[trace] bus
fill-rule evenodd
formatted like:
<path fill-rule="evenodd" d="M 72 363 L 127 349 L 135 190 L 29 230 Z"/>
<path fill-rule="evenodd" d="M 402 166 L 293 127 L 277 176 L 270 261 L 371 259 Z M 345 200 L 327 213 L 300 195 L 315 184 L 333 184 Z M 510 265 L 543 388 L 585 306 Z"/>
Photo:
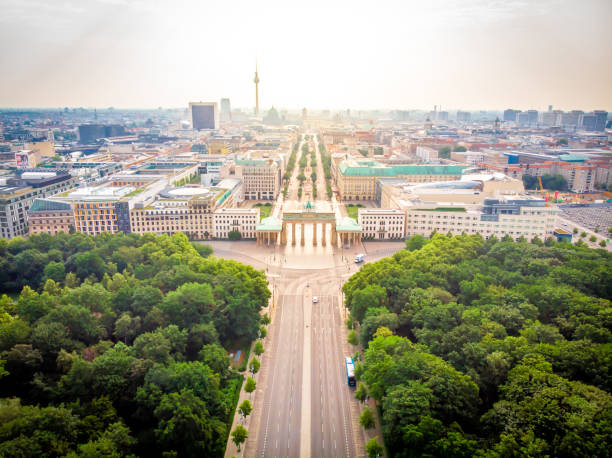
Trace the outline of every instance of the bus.
<path fill-rule="evenodd" d="M 345 357 L 345 361 L 347 376 L 347 380 L 348 386 L 356 386 L 356 380 L 354 374 L 354 365 L 353 361 L 351 357 Z"/>

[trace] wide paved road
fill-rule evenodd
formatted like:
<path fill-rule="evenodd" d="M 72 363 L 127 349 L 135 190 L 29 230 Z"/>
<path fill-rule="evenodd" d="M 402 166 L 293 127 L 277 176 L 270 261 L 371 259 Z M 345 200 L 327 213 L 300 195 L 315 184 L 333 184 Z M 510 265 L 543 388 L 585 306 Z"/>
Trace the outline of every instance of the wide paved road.
<path fill-rule="evenodd" d="M 311 385 L 312 389 L 311 406 L 311 456 L 321 457 L 325 456 L 344 457 L 355 456 L 354 443 L 351 421 L 350 404 L 351 400 L 347 398 L 353 391 L 347 386 L 344 357 L 349 355 L 343 355 L 341 338 L 339 331 L 342 325 L 337 303 L 338 299 L 336 295 L 327 295 L 319 298 L 319 304 L 313 304 L 312 323 L 312 370 Z"/>
<path fill-rule="evenodd" d="M 279 299 L 277 318 L 271 325 L 270 330 L 273 336 L 270 365 L 266 385 L 262 415 L 260 419 L 256 456 L 261 457 L 275 456 L 280 457 L 292 457 L 300 455 L 300 435 L 301 413 L 303 349 L 304 328 L 303 299 L 302 295 L 282 295 Z"/>

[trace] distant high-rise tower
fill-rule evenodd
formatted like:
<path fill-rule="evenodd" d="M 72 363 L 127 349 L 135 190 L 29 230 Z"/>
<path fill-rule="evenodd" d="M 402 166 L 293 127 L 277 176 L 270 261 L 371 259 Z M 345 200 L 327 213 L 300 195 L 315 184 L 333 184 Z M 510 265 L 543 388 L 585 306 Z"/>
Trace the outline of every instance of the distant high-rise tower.
<path fill-rule="evenodd" d="M 192 128 L 195 130 L 204 130 L 206 129 L 215 130 L 219 128 L 218 110 L 218 106 L 216 102 L 210 102 L 206 103 L 202 102 L 190 102 L 189 107 L 192 117 Z"/>
<path fill-rule="evenodd" d="M 221 120 L 224 121 L 231 121 L 231 108 L 230 99 L 228 98 L 222 98 L 220 101 L 220 108 Z"/>
<path fill-rule="evenodd" d="M 255 109 L 255 115 L 259 115 L 259 108 L 258 89 L 258 85 L 260 81 L 258 74 L 257 68 L 257 64 L 256 62 L 256 67 L 254 79 L 255 87 L 256 88 L 255 93 L 256 102 Z"/>

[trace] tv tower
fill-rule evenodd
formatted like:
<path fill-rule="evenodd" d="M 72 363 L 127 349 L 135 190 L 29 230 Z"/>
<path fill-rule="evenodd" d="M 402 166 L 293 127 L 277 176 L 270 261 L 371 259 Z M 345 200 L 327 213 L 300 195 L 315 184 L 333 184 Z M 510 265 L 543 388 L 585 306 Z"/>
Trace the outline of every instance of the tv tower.
<path fill-rule="evenodd" d="M 256 63 L 256 67 L 254 79 L 255 87 L 255 96 L 256 100 L 255 109 L 255 115 L 257 116 L 259 113 L 259 108 L 258 89 L 258 85 L 260 81 L 258 74 L 257 67 L 257 60 Z"/>

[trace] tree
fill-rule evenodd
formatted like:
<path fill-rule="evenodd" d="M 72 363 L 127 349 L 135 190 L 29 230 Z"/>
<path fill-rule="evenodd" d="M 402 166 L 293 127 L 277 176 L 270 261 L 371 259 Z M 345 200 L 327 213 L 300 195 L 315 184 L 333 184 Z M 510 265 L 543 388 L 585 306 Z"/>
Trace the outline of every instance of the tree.
<path fill-rule="evenodd" d="M 256 390 L 256 381 L 252 378 L 251 377 L 247 377 L 247 379 L 245 383 L 245 388 L 244 386 L 245 392 L 246 392 L 250 394 L 251 393 Z"/>
<path fill-rule="evenodd" d="M 595 243 L 597 241 L 597 237 L 594 235 L 593 235 L 589 237 L 589 241 L 593 243 Z"/>
<path fill-rule="evenodd" d="M 417 234 L 410 237 L 410 238 L 406 240 L 406 249 L 410 251 L 413 251 L 421 249 L 422 247 L 428 243 L 428 240 L 423 236 L 419 234 Z"/>
<path fill-rule="evenodd" d="M 582 233 L 581 231 L 580 237 L 585 238 L 587 237 L 587 234 L 584 230 Z"/>
<path fill-rule="evenodd" d="M 233 430 L 231 434 L 232 436 L 232 440 L 237 447 L 238 448 L 238 452 L 240 452 L 241 446 L 246 440 L 248 437 L 248 431 L 241 425 L 237 425 L 235 429 Z"/>
<path fill-rule="evenodd" d="M 238 410 L 242 418 L 245 419 L 251 412 L 252 411 L 252 407 L 251 402 L 247 399 L 245 399 L 240 405 Z"/>
<path fill-rule="evenodd" d="M 223 428 L 218 420 L 210 419 L 206 404 L 201 400 L 190 390 L 183 389 L 179 392 L 174 392 L 163 395 L 159 404 L 155 409 L 154 414 L 159 421 L 158 426 L 155 430 L 156 438 L 169 450 L 176 450 L 181 455 L 187 456 L 204 455 L 216 455 L 223 452 Z"/>
<path fill-rule="evenodd" d="M 257 373 L 259 371 L 261 364 L 259 360 L 255 357 L 253 357 L 250 361 L 249 366 L 249 370 L 253 375 Z"/>
<path fill-rule="evenodd" d="M 438 154 L 439 158 L 444 159 L 450 159 L 450 156 L 451 150 L 450 146 L 445 146 L 441 148 L 440 148 L 438 152 Z"/>
<path fill-rule="evenodd" d="M 577 234 L 578 232 L 578 228 L 574 227 L 573 230 L 573 234 Z"/>
<path fill-rule="evenodd" d="M 353 292 L 350 302 L 351 315 L 358 321 L 362 322 L 369 308 L 378 307 L 384 304 L 387 297 L 387 293 L 385 289 L 379 285 L 373 284 L 375 285 L 368 285 L 362 289 L 359 289 Z"/>
<path fill-rule="evenodd" d="M 242 236 L 240 231 L 238 230 L 233 230 L 228 232 L 228 240 L 233 241 L 241 240 Z"/>
<path fill-rule="evenodd" d="M 259 339 L 255 344 L 253 350 L 256 355 L 259 356 L 264 352 L 264 348 L 262 343 Z"/>
<path fill-rule="evenodd" d="M 356 331 L 354 330 L 352 330 L 348 333 L 347 342 L 354 346 L 358 345 L 359 341 L 358 335 Z"/>
<path fill-rule="evenodd" d="M 366 447 L 366 452 L 368 456 L 368 458 L 376 458 L 382 456 L 382 455 L 384 451 L 383 446 L 379 444 L 378 439 L 377 437 L 373 437 L 367 442 Z"/>
<path fill-rule="evenodd" d="M 359 422 L 361 426 L 365 429 L 370 429 L 374 428 L 375 424 L 375 419 L 372 410 L 368 407 L 367 406 L 361 411 Z"/>
<path fill-rule="evenodd" d="M 229 372 L 230 360 L 229 356 L 224 348 L 217 344 L 207 344 L 202 347 L 198 354 L 198 360 L 207 365 L 214 373 L 218 374 L 223 378 L 227 377 Z"/>
<path fill-rule="evenodd" d="M 53 261 L 44 266 L 43 277 L 45 279 L 51 279 L 59 283 L 63 281 L 65 277 L 66 273 L 64 265 L 62 262 L 53 262 Z"/>
<path fill-rule="evenodd" d="M 453 149 L 454 152 L 466 152 L 467 150 L 467 148 L 465 146 L 461 145 L 456 145 Z"/>
<path fill-rule="evenodd" d="M 355 391 L 354 397 L 362 403 L 363 403 L 367 397 L 367 390 L 364 384 L 360 383 L 358 388 Z"/>
<path fill-rule="evenodd" d="M 606 246 L 606 242 L 605 240 L 601 240 L 600 242 L 600 246 L 603 248 L 607 247 Z"/>
<path fill-rule="evenodd" d="M 558 140 L 558 144 L 563 146 L 567 146 L 568 144 L 568 139 L 566 138 L 559 138 Z"/>

